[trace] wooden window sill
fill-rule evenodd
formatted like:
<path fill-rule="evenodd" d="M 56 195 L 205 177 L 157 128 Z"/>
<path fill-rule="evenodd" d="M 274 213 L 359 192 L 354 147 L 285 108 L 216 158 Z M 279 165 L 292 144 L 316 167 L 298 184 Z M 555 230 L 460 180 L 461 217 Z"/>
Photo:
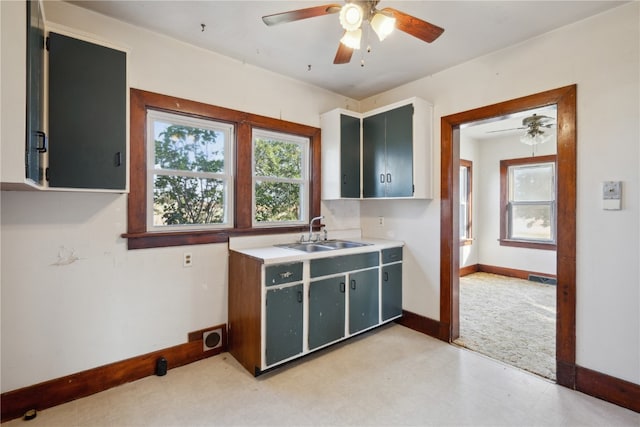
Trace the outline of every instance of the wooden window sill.
<path fill-rule="evenodd" d="M 556 243 L 547 243 L 527 241 L 521 240 L 503 239 L 499 239 L 500 245 L 503 246 L 520 247 L 525 248 L 547 250 L 556 250 L 557 248 Z"/>
<path fill-rule="evenodd" d="M 309 228 L 306 226 L 293 226 L 281 227 L 259 228 L 208 230 L 173 232 L 154 232 L 124 233 L 120 236 L 128 240 L 128 249 L 141 249 L 163 247 L 218 243 L 226 243 L 232 236 L 277 234 L 301 232 L 308 233 Z"/>

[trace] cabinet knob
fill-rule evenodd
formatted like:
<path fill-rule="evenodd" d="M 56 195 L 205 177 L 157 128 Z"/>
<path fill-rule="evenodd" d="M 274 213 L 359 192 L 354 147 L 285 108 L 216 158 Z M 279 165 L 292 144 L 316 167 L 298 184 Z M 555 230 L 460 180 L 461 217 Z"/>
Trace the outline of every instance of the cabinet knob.
<path fill-rule="evenodd" d="M 385 178 L 384 174 L 380 174 L 380 183 L 384 183 L 385 182 Z"/>
<path fill-rule="evenodd" d="M 388 281 L 389 276 L 388 273 L 389 272 L 384 272 L 384 281 Z"/>
<path fill-rule="evenodd" d="M 345 293 L 345 284 L 344 282 L 340 282 L 340 286 L 339 290 L 340 288 L 340 293 Z"/>
<path fill-rule="evenodd" d="M 352 279 L 350 282 L 351 289 L 354 290 L 356 289 L 356 280 Z"/>

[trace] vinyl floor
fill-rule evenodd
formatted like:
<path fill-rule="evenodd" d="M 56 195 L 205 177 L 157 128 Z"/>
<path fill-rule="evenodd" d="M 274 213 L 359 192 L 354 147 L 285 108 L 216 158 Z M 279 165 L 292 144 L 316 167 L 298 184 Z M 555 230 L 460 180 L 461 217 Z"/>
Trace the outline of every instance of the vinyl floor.
<path fill-rule="evenodd" d="M 170 371 L 163 377 L 152 376 L 87 397 L 39 412 L 36 418 L 27 422 L 20 419 L 7 422 L 5 427 L 74 426 L 389 426 L 397 425 L 438 426 L 640 426 L 640 414 L 557 385 L 536 375 L 514 368 L 481 355 L 437 340 L 396 324 L 390 324 L 313 354 L 254 379 L 230 354 L 225 353 Z"/>

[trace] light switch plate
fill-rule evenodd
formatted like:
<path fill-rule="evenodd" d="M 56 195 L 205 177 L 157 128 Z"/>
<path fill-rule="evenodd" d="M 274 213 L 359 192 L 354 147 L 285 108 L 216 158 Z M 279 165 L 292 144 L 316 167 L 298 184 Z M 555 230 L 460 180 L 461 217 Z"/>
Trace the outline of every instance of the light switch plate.
<path fill-rule="evenodd" d="M 621 181 L 603 181 L 602 191 L 603 209 L 608 210 L 621 210 Z"/>

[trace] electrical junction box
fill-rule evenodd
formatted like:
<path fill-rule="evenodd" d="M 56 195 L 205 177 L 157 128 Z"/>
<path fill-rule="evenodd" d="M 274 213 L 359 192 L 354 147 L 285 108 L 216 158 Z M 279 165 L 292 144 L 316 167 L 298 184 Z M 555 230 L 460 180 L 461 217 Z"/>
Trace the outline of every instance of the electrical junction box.
<path fill-rule="evenodd" d="M 621 181 L 603 181 L 602 191 L 603 209 L 606 210 L 621 210 Z"/>

